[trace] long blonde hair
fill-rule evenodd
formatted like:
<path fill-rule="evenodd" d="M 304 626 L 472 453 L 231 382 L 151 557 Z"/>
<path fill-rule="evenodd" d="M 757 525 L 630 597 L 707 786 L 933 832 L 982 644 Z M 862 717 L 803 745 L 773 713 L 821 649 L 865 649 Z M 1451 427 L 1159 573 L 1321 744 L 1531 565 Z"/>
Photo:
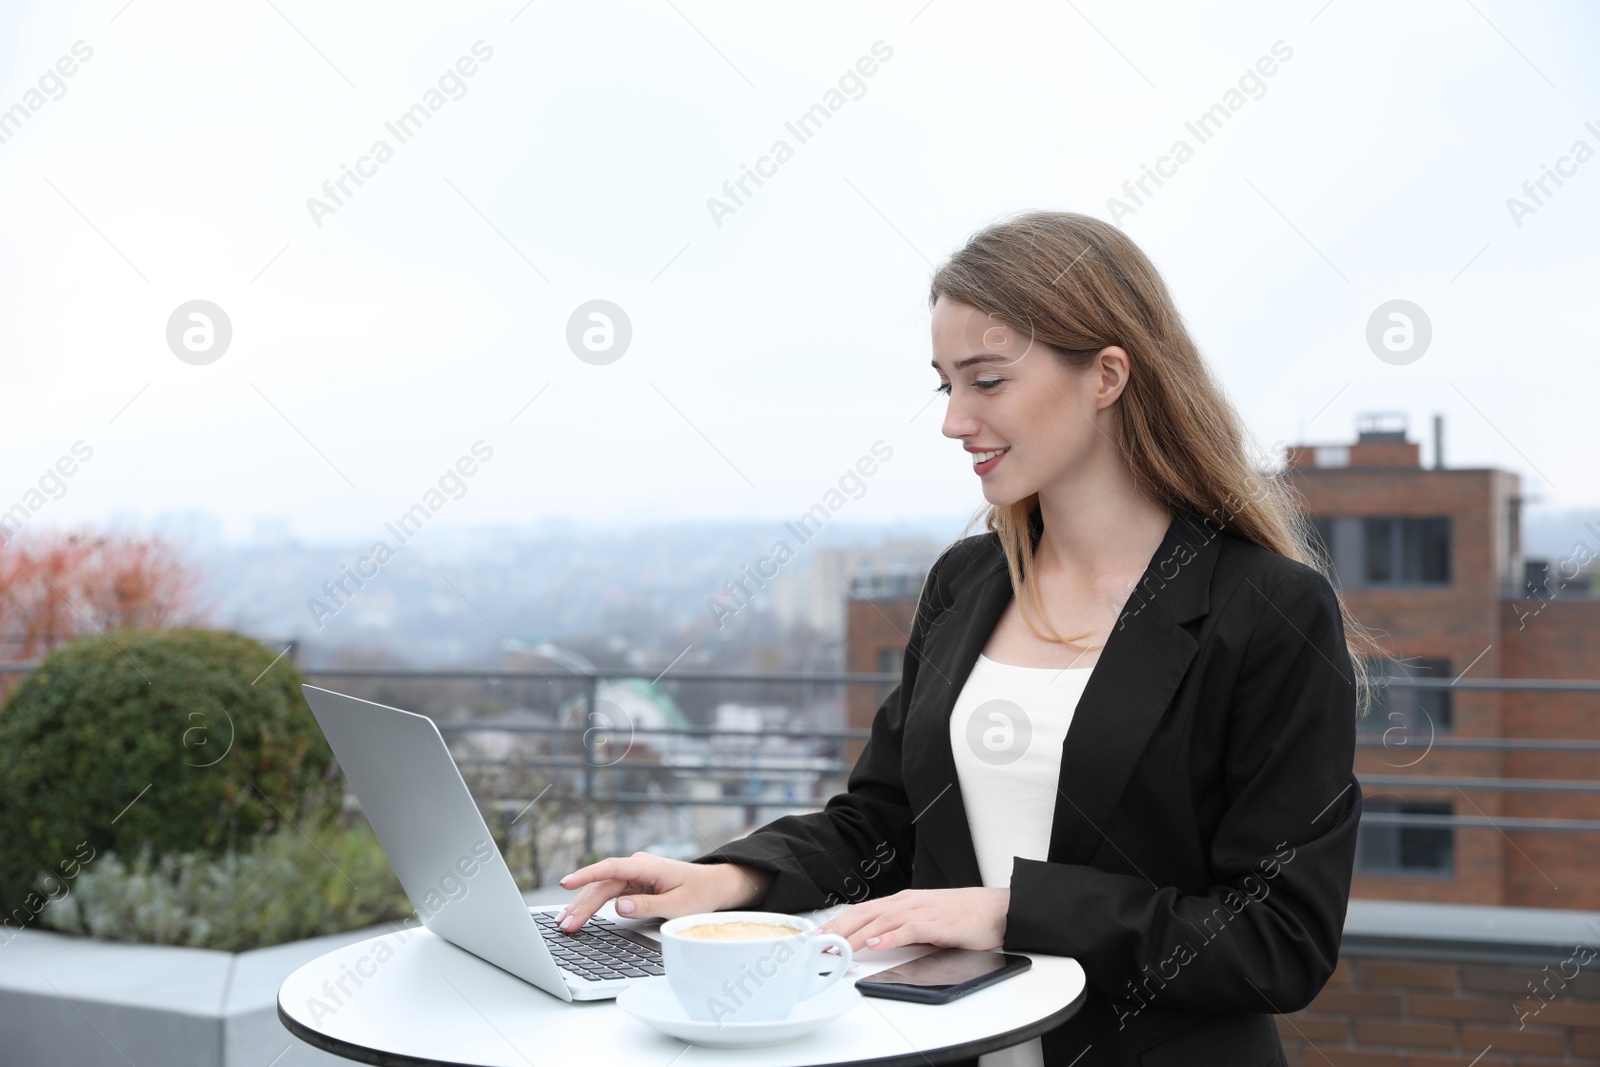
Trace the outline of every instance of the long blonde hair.
<path fill-rule="evenodd" d="M 1037 211 L 1020 214 L 979 231 L 934 274 L 930 285 L 929 308 L 942 296 L 964 303 L 1051 348 L 1073 369 L 1083 370 L 1105 346 L 1120 346 L 1129 355 L 1129 379 L 1119 399 L 1117 445 L 1140 489 L 1171 510 L 1210 517 L 1249 542 L 1315 568 L 1332 582 L 1332 567 L 1294 488 L 1269 465 L 1259 469 L 1245 453 L 1247 430 L 1206 366 L 1156 268 L 1120 229 L 1093 217 L 1075 213 Z M 1034 574 L 1034 540 L 1043 526 L 1037 492 L 1008 506 L 983 506 L 967 526 L 984 517 L 988 531 L 999 534 L 1014 588 L 1024 592 L 1041 620 L 1048 624 Z M 1373 636 L 1349 615 L 1342 595 L 1334 585 L 1352 663 L 1359 714 L 1365 715 L 1371 704 L 1377 662 L 1387 656 Z M 1056 633 L 1042 634 L 1023 611 L 1028 626 L 1044 640 L 1072 645 Z"/>

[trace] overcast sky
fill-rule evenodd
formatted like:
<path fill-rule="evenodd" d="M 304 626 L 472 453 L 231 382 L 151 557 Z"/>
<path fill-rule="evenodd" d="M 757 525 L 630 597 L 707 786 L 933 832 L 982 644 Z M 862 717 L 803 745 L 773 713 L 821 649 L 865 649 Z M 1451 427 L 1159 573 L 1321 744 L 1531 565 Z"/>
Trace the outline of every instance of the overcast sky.
<path fill-rule="evenodd" d="M 1445 415 L 1447 464 L 1510 468 L 1544 506 L 1600 505 L 1594 426 L 1600 210 L 1600 15 L 1592 4 L 1482 1 L 1241 3 L 708 2 L 325 5 L 296 0 L 110 2 L 0 6 L 0 284 L 0 510 L 20 501 L 76 442 L 93 451 L 30 521 L 43 526 L 101 522 L 118 513 L 209 510 L 240 536 L 259 518 L 287 518 L 301 536 L 375 537 L 477 445 L 491 452 L 433 521 L 453 526 L 559 517 L 626 522 L 713 517 L 791 518 L 814 504 L 877 442 L 892 453 L 844 510 L 862 522 L 966 514 L 983 501 L 966 456 L 939 432 L 944 400 L 932 394 L 926 287 L 932 269 L 979 227 L 1022 209 L 1074 210 L 1117 221 L 1161 268 L 1195 336 L 1259 443 L 1348 440 L 1359 412 L 1404 411 L 1431 461 L 1430 418 Z M 1407 363 L 1381 360 L 1368 343 L 1369 318 L 1390 300 L 1410 300 L 1432 325 L 1428 349 Z M 177 357 L 167 338 L 173 312 L 198 299 L 220 307 L 232 328 L 226 351 L 200 366 Z M 627 350 L 608 362 L 568 345 L 569 320 L 595 299 L 620 307 L 632 328 Z M 722 192 L 782 140 L 793 150 L 736 206 Z M 1123 191 L 1182 139 L 1193 151 L 1136 202 Z M 803 144 L 784 124 L 830 99 L 838 110 Z M 1232 102 L 1224 126 L 1202 143 L 1185 124 Z M 427 120 L 389 129 L 418 103 Z"/>

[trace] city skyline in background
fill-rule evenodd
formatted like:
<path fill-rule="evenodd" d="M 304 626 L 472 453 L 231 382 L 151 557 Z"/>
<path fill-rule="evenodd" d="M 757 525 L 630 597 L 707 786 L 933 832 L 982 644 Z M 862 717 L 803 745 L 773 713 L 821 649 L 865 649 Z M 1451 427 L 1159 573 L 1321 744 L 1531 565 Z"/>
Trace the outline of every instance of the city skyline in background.
<path fill-rule="evenodd" d="M 301 535 L 288 518 L 259 519 L 245 536 L 230 536 L 220 516 L 196 509 L 147 515 L 129 508 L 79 532 L 162 537 L 200 574 L 197 602 L 204 620 L 289 649 L 303 665 L 529 666 L 532 645 L 554 645 L 602 664 L 654 671 L 670 663 L 682 669 L 763 669 L 829 671 L 844 670 L 846 602 L 851 598 L 912 593 L 936 555 L 963 532 L 983 532 L 981 514 L 874 522 L 848 516 L 850 498 L 839 493 L 787 519 L 710 519 L 623 523 L 549 517 L 526 523 L 467 524 L 451 513 L 447 496 L 396 514 L 367 537 Z M 1545 507 L 1525 498 L 1519 505 L 1523 555 L 1530 561 L 1568 559 L 1574 545 L 1590 543 L 1600 509 Z M 1293 444 L 1337 465 L 1353 441 L 1375 427 L 1414 443 L 1424 469 L 1471 470 L 1450 462 L 1449 424 L 1438 418 L 1423 433 L 1392 411 L 1360 415 L 1353 433 Z M 1587 567 L 1580 583 L 1567 582 L 1567 595 L 1591 596 Z M 12 533 L 47 534 L 59 528 L 44 524 Z"/>
<path fill-rule="evenodd" d="M 755 663 L 778 647 L 786 668 L 840 670 L 845 599 L 916 583 L 935 557 L 968 526 L 962 516 L 885 524 L 842 520 L 817 528 L 792 557 L 756 579 L 775 537 L 794 539 L 795 522 L 712 520 L 607 525 L 552 518 L 524 525 L 431 526 L 366 581 L 355 584 L 351 565 L 368 545 L 358 539 L 301 539 L 284 523 L 260 523 L 251 538 L 227 539 L 215 515 L 187 511 L 140 522 L 128 514 L 112 517 L 111 530 L 162 535 L 191 556 L 208 575 L 203 592 L 215 622 L 272 640 L 294 640 L 305 662 L 517 663 L 520 647 L 538 642 L 578 642 L 599 659 L 643 668 L 662 664 L 696 644 L 684 667 Z M 1600 522 L 1600 509 L 1529 508 L 1521 516 L 1522 554 L 1530 560 L 1566 559 L 1574 543 L 1593 540 L 1585 525 Z M 1434 469 L 1432 445 L 1414 437 L 1427 469 Z M 1350 440 L 1310 445 L 1337 454 Z M 1567 595 L 1592 595 L 1569 582 Z"/>

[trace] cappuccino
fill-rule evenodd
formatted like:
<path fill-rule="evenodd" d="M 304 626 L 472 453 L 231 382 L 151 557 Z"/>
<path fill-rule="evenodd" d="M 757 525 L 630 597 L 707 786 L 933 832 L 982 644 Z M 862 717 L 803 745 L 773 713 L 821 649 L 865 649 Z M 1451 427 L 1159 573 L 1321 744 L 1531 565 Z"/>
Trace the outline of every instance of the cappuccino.
<path fill-rule="evenodd" d="M 819 994 L 844 979 L 853 957 L 849 940 L 835 934 L 819 932 L 813 920 L 780 912 L 750 910 L 697 913 L 670 919 L 661 926 L 662 964 L 670 989 L 689 1018 L 701 1022 L 765 1022 L 786 1019 L 797 1003 Z"/>
<path fill-rule="evenodd" d="M 703 923 L 677 930 L 678 936 L 706 940 L 748 940 L 767 939 L 793 936 L 803 932 L 799 927 L 752 921 L 730 921 L 721 923 Z"/>

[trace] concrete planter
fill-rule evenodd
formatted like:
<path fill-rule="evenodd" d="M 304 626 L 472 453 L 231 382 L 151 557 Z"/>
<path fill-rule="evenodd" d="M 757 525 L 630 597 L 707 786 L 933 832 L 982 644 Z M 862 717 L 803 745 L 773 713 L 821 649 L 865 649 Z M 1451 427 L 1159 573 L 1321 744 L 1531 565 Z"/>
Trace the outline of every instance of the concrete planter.
<path fill-rule="evenodd" d="M 43 1067 L 166 1067 L 329 1067 L 350 1062 L 305 1045 L 284 1029 L 276 1014 L 276 995 L 281 982 L 297 967 L 335 948 L 383 933 L 383 926 L 234 954 L 212 950 L 96 941 L 47 931 L 22 930 L 0 948 L 0 1062 Z M 572 895 L 558 887 L 527 895 L 531 904 L 560 903 Z"/>

